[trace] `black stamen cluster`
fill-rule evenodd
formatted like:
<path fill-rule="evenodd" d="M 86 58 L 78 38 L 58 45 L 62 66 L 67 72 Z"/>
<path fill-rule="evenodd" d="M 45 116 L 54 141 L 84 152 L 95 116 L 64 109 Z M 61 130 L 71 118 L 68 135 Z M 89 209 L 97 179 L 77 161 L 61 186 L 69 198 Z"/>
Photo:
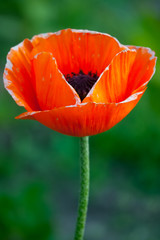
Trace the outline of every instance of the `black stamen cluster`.
<path fill-rule="evenodd" d="M 86 96 L 95 83 L 97 81 L 98 77 L 97 73 L 93 73 L 90 71 L 89 70 L 88 74 L 84 74 L 82 70 L 80 70 L 78 74 L 77 74 L 73 72 L 71 74 L 67 74 L 65 77 L 69 84 L 75 89 L 79 96 L 82 102 Z"/>

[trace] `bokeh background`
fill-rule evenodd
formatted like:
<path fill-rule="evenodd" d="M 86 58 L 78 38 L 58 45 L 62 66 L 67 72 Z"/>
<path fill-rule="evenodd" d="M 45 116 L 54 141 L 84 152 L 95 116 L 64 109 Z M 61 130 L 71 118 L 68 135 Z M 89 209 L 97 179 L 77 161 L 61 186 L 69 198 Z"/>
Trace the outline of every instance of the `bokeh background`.
<path fill-rule="evenodd" d="M 0 240 L 69 240 L 73 239 L 79 192 L 79 139 L 62 135 L 51 130 L 34 121 L 15 120 L 14 117 L 25 110 L 16 105 L 3 86 L 2 76 L 7 54 L 10 48 L 26 38 L 30 38 L 36 34 L 47 32 L 53 32 L 64 28 L 89 29 L 108 33 L 118 38 L 121 43 L 126 44 L 145 46 L 155 50 L 157 56 L 160 57 L 160 1 L 138 0 L 131 1 L 123 0 L 83 0 L 79 1 L 71 0 L 43 0 L 0 0 L 0 7 L 0 140 Z M 160 68 L 158 59 L 156 72 L 146 92 L 134 110 L 120 123 L 109 131 L 90 138 L 91 176 L 91 188 L 86 233 L 86 240 L 160 240 L 160 234 Z"/>

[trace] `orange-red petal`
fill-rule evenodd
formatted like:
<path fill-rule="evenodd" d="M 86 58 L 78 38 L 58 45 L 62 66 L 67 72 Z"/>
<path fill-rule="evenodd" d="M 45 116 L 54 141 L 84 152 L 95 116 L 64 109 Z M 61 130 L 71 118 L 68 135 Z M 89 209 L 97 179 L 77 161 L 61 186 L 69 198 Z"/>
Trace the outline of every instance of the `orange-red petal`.
<path fill-rule="evenodd" d="M 155 63 L 156 59 L 154 56 L 153 52 L 151 52 L 146 48 L 130 48 L 132 49 L 125 50 L 116 55 L 110 64 L 101 75 L 100 77 L 85 99 L 82 101 L 84 102 L 111 103 L 116 103 L 124 101 L 127 98 L 135 93 L 141 92 L 146 86 L 148 82 L 151 78 L 154 72 Z"/>
<path fill-rule="evenodd" d="M 121 103 L 106 104 L 86 103 L 76 106 L 71 106 L 60 108 L 55 109 L 47 111 L 30 112 L 24 113 L 16 118 L 23 119 L 29 119 L 36 120 L 40 122 L 44 125 L 54 130 L 64 134 L 78 137 L 94 135 L 105 131 L 111 128 L 125 117 L 135 106 L 143 94 L 144 90 L 141 93 L 133 95 L 132 97 Z"/>
<path fill-rule="evenodd" d="M 33 83 L 38 102 L 41 110 L 49 110 L 55 108 L 62 107 L 70 105 L 74 105 L 80 103 L 81 101 L 78 95 L 74 89 L 68 84 L 63 75 L 59 70 L 57 66 L 56 60 L 53 57 L 51 53 L 50 53 L 43 52 L 38 54 L 34 57 L 32 61 L 33 73 Z"/>
<path fill-rule="evenodd" d="M 78 73 L 80 69 L 86 74 L 91 71 L 100 75 L 104 69 L 108 66 L 115 55 L 122 50 L 126 49 L 126 47 L 122 45 L 114 38 L 107 34 L 102 34 L 97 32 L 82 30 L 65 29 L 55 33 L 44 34 L 35 36 L 32 41 L 34 48 L 32 52 L 33 56 L 40 52 L 44 51 L 52 53 L 57 62 L 58 67 L 64 75 L 69 74 L 72 72 Z"/>
<path fill-rule="evenodd" d="M 4 76 L 4 83 L 6 88 L 12 96 L 18 105 L 23 106 L 29 111 L 47 110 L 51 109 L 55 107 L 60 107 L 68 105 L 72 105 L 80 103 L 80 100 L 78 95 L 72 87 L 68 84 L 63 75 L 59 70 L 57 66 L 56 61 L 53 57 L 51 53 L 40 53 L 34 57 L 32 61 L 32 57 L 31 53 L 33 49 L 32 43 L 26 38 L 22 43 L 11 49 L 7 57 L 7 63 L 5 67 Z"/>
<path fill-rule="evenodd" d="M 30 54 L 33 48 L 33 47 L 30 41 L 26 39 L 22 43 L 17 46 L 13 48 L 12 48 L 7 57 L 7 63 L 5 67 L 4 76 L 4 83 L 5 87 L 9 92 L 12 96 L 18 105 L 23 106 L 29 111 L 36 110 L 40 110 L 39 107 L 34 91 L 32 83 L 31 67 L 30 60 Z"/>
<path fill-rule="evenodd" d="M 130 72 L 132 66 L 135 59 L 136 53 L 137 52 L 133 50 L 133 51 L 129 50 L 127 51 L 125 50 L 116 55 L 109 66 L 108 66 L 102 74 L 93 88 L 83 102 L 87 102 L 108 103 L 117 103 L 123 101 L 130 95 L 126 93 L 126 90 L 128 86 L 128 76 Z"/>
<path fill-rule="evenodd" d="M 157 57 L 155 57 L 155 52 L 153 51 L 149 48 L 144 47 L 128 46 L 129 49 L 136 50 L 136 57 L 134 63 L 130 72 L 129 78 L 129 82 L 127 91 L 129 92 L 133 92 L 133 93 L 137 92 L 141 90 L 146 86 L 153 75 L 155 71 L 155 69 L 156 61 Z"/>

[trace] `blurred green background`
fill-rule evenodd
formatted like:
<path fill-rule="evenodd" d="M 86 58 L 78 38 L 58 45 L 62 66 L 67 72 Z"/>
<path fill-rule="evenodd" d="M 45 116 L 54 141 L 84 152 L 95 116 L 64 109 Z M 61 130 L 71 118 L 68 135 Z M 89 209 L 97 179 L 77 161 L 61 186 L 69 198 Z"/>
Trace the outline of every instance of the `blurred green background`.
<path fill-rule="evenodd" d="M 3 87 L 2 76 L 7 54 L 10 48 L 26 38 L 30 38 L 34 35 L 45 32 L 52 32 L 65 28 L 87 29 L 108 33 L 118 38 L 121 43 L 149 47 L 155 51 L 157 56 L 160 57 L 160 1 L 137 0 L 133 1 L 120 0 L 83 0 L 79 1 L 69 0 L 56 1 L 46 0 L 0 0 L 0 77 L 1 81 L 0 88 L 0 240 L 69 240 L 73 239 L 79 192 L 79 139 L 62 135 L 51 130 L 34 121 L 15 120 L 14 117 L 23 112 L 23 108 L 18 107 Z M 134 110 L 119 124 L 107 132 L 90 138 L 91 176 L 91 190 L 86 232 L 86 240 L 160 240 L 160 78 L 159 59 L 156 73 L 143 97 Z"/>

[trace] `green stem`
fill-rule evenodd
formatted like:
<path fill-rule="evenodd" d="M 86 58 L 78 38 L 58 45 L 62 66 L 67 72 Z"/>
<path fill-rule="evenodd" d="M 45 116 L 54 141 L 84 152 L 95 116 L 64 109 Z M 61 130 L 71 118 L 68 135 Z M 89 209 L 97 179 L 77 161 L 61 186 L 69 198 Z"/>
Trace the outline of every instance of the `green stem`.
<path fill-rule="evenodd" d="M 86 221 L 88 204 L 89 194 L 89 137 L 84 137 L 80 138 L 80 155 L 81 173 L 81 181 L 80 186 L 81 184 L 80 195 L 78 211 L 77 223 L 76 225 L 75 236 L 74 240 L 83 240 L 84 233 Z"/>

